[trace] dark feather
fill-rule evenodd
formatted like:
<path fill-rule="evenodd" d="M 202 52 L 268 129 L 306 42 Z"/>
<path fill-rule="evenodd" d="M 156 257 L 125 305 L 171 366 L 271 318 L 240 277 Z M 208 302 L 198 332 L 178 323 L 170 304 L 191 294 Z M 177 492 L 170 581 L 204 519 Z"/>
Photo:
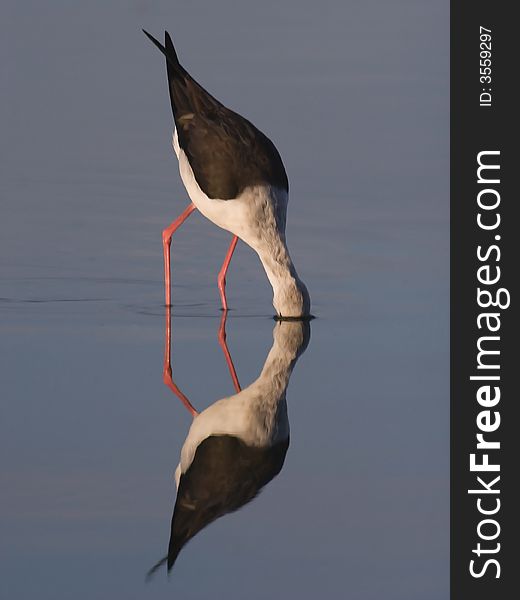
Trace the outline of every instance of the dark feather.
<path fill-rule="evenodd" d="M 169 572 L 185 544 L 206 526 L 225 514 L 235 511 L 253 499 L 267 483 L 281 471 L 289 444 L 289 439 L 268 448 L 249 447 L 237 437 L 226 435 L 208 437 L 198 446 L 192 463 L 186 473 L 181 476 L 172 521 L 167 563 Z"/>
<path fill-rule="evenodd" d="M 179 63 L 170 35 L 165 31 L 165 46 L 161 44 L 147 32 L 142 30 L 166 57 L 168 82 L 171 104 L 180 146 L 186 154 L 198 185 L 209 198 L 228 199 L 236 198 L 246 187 L 263 184 L 288 190 L 288 180 L 282 160 L 274 144 L 248 120 L 224 106 L 195 81 Z"/>

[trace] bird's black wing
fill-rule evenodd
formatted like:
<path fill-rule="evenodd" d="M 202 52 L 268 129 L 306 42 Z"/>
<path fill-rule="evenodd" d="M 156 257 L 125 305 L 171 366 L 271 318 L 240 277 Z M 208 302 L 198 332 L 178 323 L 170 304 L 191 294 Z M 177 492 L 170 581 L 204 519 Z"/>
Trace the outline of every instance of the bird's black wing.
<path fill-rule="evenodd" d="M 289 439 L 268 448 L 249 447 L 237 437 L 226 435 L 208 437 L 198 446 L 192 463 L 186 473 L 181 476 L 171 525 L 171 534 L 167 562 L 169 571 L 173 566 L 179 553 L 186 543 L 201 530 L 216 519 L 228 513 L 235 511 L 253 499 L 265 485 L 279 473 L 283 465 L 289 443 Z"/>
<path fill-rule="evenodd" d="M 185 152 L 197 182 L 201 189 L 209 198 L 228 199 L 236 198 L 246 187 L 255 185 L 264 184 L 288 190 L 288 180 L 282 160 L 274 144 L 248 120 L 227 108 L 201 87 L 179 63 L 170 35 L 165 31 L 165 47 L 149 34 L 144 32 L 166 57 L 168 81 L 171 103 L 180 147 Z"/>

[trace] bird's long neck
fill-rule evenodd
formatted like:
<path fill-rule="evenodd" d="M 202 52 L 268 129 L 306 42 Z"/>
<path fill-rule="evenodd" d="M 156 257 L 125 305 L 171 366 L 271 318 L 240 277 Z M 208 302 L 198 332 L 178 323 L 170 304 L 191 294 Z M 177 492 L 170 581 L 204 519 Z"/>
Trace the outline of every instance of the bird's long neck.
<path fill-rule="evenodd" d="M 273 304 L 275 309 L 280 317 L 301 317 L 310 315 L 310 298 L 306 287 L 299 277 L 289 254 L 284 234 L 277 234 L 270 237 L 257 251 L 273 290 Z"/>
<path fill-rule="evenodd" d="M 272 388 L 275 396 L 287 388 L 289 379 L 304 342 L 303 325 L 300 321 L 284 321 L 276 323 L 273 333 L 273 337 L 274 343 L 267 357 L 258 380 L 267 380 Z"/>
<path fill-rule="evenodd" d="M 287 388 L 292 372 L 297 360 L 306 347 L 309 337 L 309 327 L 308 322 L 298 321 L 283 321 L 277 323 L 273 331 L 273 345 L 267 357 L 259 377 L 247 388 L 247 392 L 253 405 L 265 414 L 264 422 L 273 428 L 275 421 L 287 419 L 285 397 Z"/>

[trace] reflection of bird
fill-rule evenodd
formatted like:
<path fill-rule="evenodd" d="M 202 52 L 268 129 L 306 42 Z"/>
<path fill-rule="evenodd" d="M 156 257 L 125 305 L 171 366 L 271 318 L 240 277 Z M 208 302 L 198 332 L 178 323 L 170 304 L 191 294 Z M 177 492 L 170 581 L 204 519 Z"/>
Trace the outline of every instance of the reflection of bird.
<path fill-rule="evenodd" d="M 223 515 L 236 510 L 254 498 L 263 487 L 281 471 L 289 443 L 289 424 L 287 415 L 286 392 L 292 370 L 298 358 L 307 346 L 310 336 L 309 321 L 283 321 L 276 324 L 273 333 L 274 342 L 259 377 L 250 385 L 235 395 L 219 400 L 200 413 L 194 410 L 186 397 L 181 398 L 195 417 L 182 448 L 180 460 L 175 475 L 178 490 L 172 520 L 168 555 L 151 569 L 150 574 L 167 562 L 168 572 L 172 568 L 180 551 L 189 540 L 207 525 Z"/>
<path fill-rule="evenodd" d="M 170 305 L 170 248 L 172 234 L 196 208 L 211 221 L 234 235 L 218 279 L 223 308 L 227 309 L 225 290 L 225 277 L 238 237 L 253 248 L 259 256 L 273 289 L 273 304 L 279 316 L 288 317 L 308 316 L 310 309 L 310 298 L 305 286 L 298 276 L 287 249 L 285 233 L 288 192 L 288 180 L 280 155 L 272 142 L 249 121 L 224 106 L 201 87 L 179 63 L 171 38 L 165 31 L 165 47 L 149 34 L 144 32 L 166 57 L 168 83 L 175 126 L 173 145 L 178 158 L 181 177 L 192 202 L 185 210 L 163 233 L 163 246 L 165 266 L 166 305 Z"/>

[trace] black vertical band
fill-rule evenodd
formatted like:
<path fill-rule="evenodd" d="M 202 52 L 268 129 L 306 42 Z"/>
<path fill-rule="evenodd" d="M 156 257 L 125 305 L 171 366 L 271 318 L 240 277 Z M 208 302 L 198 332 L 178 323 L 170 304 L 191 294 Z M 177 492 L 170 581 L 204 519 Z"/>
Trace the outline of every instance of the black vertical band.
<path fill-rule="evenodd" d="M 520 201 L 519 191 L 514 188 L 520 184 L 520 154 L 516 147 L 520 128 L 515 94 L 520 66 L 520 39 L 513 13 L 514 3 L 453 0 L 451 4 L 451 599 L 456 600 L 496 600 L 510 598 L 520 572 L 520 545 L 516 537 L 520 507 L 519 489 L 520 435 L 519 404 L 520 354 L 516 339 L 518 332 L 517 304 L 520 300 L 517 282 L 520 276 L 520 232 L 515 218 Z"/>

